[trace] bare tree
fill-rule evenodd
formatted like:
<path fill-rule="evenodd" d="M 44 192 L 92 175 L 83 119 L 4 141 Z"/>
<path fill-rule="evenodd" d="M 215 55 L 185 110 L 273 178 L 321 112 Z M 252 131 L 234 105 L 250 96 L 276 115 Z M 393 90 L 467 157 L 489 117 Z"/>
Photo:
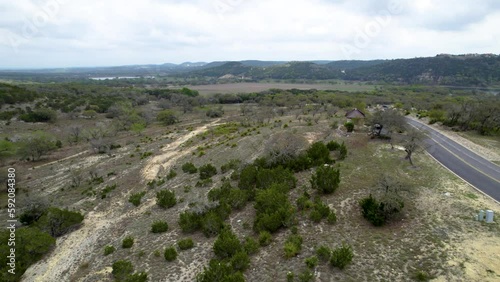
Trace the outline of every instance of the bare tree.
<path fill-rule="evenodd" d="M 103 153 L 109 154 L 111 147 L 111 143 L 112 143 L 110 139 L 105 137 L 100 137 L 96 138 L 90 139 L 89 144 L 90 142 L 91 147 L 94 152 L 94 153 L 105 154 Z"/>
<path fill-rule="evenodd" d="M 286 162 L 291 159 L 295 158 L 299 153 L 307 147 L 307 141 L 304 137 L 294 134 L 290 132 L 281 132 L 271 136 L 266 145 L 266 153 L 269 157 L 270 163 L 282 163 Z"/>
<path fill-rule="evenodd" d="M 423 149 L 423 140 L 424 134 L 420 131 L 411 127 L 409 127 L 405 135 L 402 136 L 403 140 L 403 146 L 406 153 L 407 154 L 405 158 L 409 161 L 412 166 L 414 165 L 412 159 L 413 154 L 418 151 L 422 149 Z"/>
<path fill-rule="evenodd" d="M 81 184 L 83 180 L 83 175 L 81 170 L 77 169 L 70 171 L 71 181 L 71 187 L 75 188 L 80 187 Z"/>
<path fill-rule="evenodd" d="M 396 110 L 379 111 L 372 116 L 371 121 L 372 126 L 371 135 L 374 136 L 379 137 L 383 136 L 388 137 L 391 145 L 392 150 L 394 147 L 394 133 L 400 132 L 404 130 L 406 123 L 403 116 Z"/>
<path fill-rule="evenodd" d="M 83 131 L 82 126 L 78 125 L 72 125 L 67 128 L 67 130 L 69 134 L 68 138 L 70 143 L 74 143 L 76 144 L 79 142 Z"/>

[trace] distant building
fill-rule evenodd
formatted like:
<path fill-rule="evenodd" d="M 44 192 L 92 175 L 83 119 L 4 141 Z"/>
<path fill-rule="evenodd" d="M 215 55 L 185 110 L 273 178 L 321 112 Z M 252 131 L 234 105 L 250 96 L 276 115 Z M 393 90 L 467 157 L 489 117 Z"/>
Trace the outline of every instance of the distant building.
<path fill-rule="evenodd" d="M 363 119 L 365 118 L 365 114 L 361 111 L 356 108 L 352 109 L 354 110 L 348 111 L 345 115 L 345 117 L 349 119 Z"/>

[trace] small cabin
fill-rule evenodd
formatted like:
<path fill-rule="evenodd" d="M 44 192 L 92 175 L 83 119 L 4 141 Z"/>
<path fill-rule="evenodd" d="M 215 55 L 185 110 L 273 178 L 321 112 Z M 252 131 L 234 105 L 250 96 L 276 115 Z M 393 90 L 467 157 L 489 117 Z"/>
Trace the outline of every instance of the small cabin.
<path fill-rule="evenodd" d="M 365 114 L 361 111 L 356 108 L 352 109 L 354 110 L 348 111 L 345 115 L 345 117 L 348 119 L 363 119 L 365 118 Z"/>

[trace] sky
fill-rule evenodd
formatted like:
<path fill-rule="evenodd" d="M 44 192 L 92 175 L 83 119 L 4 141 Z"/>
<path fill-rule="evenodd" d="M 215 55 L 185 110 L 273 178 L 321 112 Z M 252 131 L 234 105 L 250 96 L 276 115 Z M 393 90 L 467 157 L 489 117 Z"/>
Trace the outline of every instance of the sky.
<path fill-rule="evenodd" d="M 500 1 L 494 0 L 467 1 L 463 0 L 278 0 L 140 0 L 0 0 L 0 68 L 30 68 L 112 66 L 120 65 L 247 60 L 303 61 L 308 60 L 360 60 L 427 57 L 442 53 L 458 54 L 473 53 L 500 53 Z"/>

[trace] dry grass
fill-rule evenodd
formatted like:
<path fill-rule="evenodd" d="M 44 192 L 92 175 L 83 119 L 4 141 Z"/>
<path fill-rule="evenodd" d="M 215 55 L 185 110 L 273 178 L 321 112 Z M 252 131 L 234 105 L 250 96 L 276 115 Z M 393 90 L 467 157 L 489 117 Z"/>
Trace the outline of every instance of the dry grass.
<path fill-rule="evenodd" d="M 260 127 L 240 128 L 238 132 L 218 136 L 192 137 L 178 148 L 194 153 L 172 155 L 176 160 L 172 167 L 178 175 L 157 188 L 148 188 L 141 172 L 153 158 L 162 154 L 167 145 L 182 139 L 191 132 L 213 121 L 193 114 L 193 119 L 188 119 L 182 124 L 166 128 L 154 125 L 140 136 L 125 134 L 116 140 L 124 146 L 115 152 L 113 157 L 93 155 L 89 153 L 29 170 L 31 163 L 18 163 L 20 186 L 37 193 L 46 194 L 56 205 L 78 210 L 86 214 L 83 227 L 76 231 L 59 239 L 55 250 L 44 260 L 31 267 L 25 275 L 25 281 L 111 281 L 110 267 L 115 260 L 127 258 L 131 260 L 137 270 L 147 270 L 150 281 L 192 281 L 214 255 L 211 248 L 215 238 L 206 238 L 200 233 L 189 235 L 195 242 L 195 248 L 179 253 L 178 260 L 169 263 L 153 254 L 185 238 L 177 224 L 178 214 L 194 202 L 205 202 L 208 190 L 219 185 L 223 177 L 229 177 L 231 172 L 216 175 L 210 187 L 194 187 L 199 175 L 184 174 L 180 168 L 188 160 L 198 166 L 211 162 L 218 168 L 229 160 L 234 159 L 250 162 L 263 153 L 270 135 L 282 131 L 290 131 L 314 141 L 343 140 L 349 149 L 347 160 L 338 163 L 342 179 L 340 188 L 332 195 L 324 196 L 323 200 L 336 211 L 338 221 L 334 226 L 324 223 L 314 224 L 308 218 L 308 214 L 299 214 L 299 234 L 305 238 L 300 256 L 286 260 L 283 255 L 283 244 L 290 230 L 283 230 L 274 235 L 274 242 L 251 257 L 251 266 L 245 273 L 247 281 L 286 281 L 286 272 L 291 271 L 297 274 L 305 268 L 304 259 L 312 255 L 315 247 L 320 244 L 335 247 L 344 242 L 352 244 L 355 256 L 352 264 L 342 271 L 321 263 L 314 271 L 317 281 L 408 281 L 420 271 L 441 281 L 493 281 L 500 278 L 499 224 L 483 224 L 471 220 L 478 209 L 489 208 L 499 212 L 498 206 L 465 184 L 423 154 L 415 155 L 415 167 L 411 167 L 403 158 L 404 152 L 394 150 L 384 141 L 370 140 L 362 130 L 349 136 L 330 129 L 331 119 L 308 126 L 304 121 L 299 122 L 292 116 L 278 118 L 289 124 L 288 128 L 268 126 Z M 369 194 L 373 186 L 383 173 L 393 174 L 413 188 L 414 194 L 408 198 L 403 215 L 395 221 L 381 228 L 375 228 L 362 218 L 358 201 Z M 70 179 L 68 169 L 79 167 L 86 172 L 92 166 L 104 177 L 104 183 L 92 186 L 95 191 L 100 191 L 104 186 L 116 183 L 118 187 L 105 198 L 82 195 L 82 188 L 68 188 Z M 240 238 L 255 235 L 249 226 L 253 224 L 254 210 L 250 202 L 244 209 L 232 213 L 229 222 Z M 155 192 L 166 188 L 173 190 L 179 199 L 178 205 L 166 211 L 155 204 Z M 299 184 L 289 195 L 294 202 L 304 189 L 309 189 L 310 170 L 296 174 Z M 167 221 L 170 227 L 167 233 L 155 234 L 150 232 L 151 223 L 159 219 Z M 147 190 L 140 206 L 135 207 L 127 201 L 129 195 Z M 129 234 L 137 240 L 131 249 L 121 249 L 121 240 Z M 105 245 L 114 245 L 117 249 L 112 255 L 104 256 L 103 251 Z M 67 155 L 75 154 L 84 147 L 67 148 Z M 140 160 L 139 153 L 151 151 L 153 156 Z M 237 113 L 236 107 L 228 107 L 226 114 L 233 115 Z M 165 177 L 168 171 L 159 169 L 157 177 Z M 201 146 L 205 154 L 201 156 L 196 148 Z M 219 122 L 229 122 L 233 117 L 229 116 Z M 187 185 L 192 186 L 189 192 L 184 192 Z"/>

